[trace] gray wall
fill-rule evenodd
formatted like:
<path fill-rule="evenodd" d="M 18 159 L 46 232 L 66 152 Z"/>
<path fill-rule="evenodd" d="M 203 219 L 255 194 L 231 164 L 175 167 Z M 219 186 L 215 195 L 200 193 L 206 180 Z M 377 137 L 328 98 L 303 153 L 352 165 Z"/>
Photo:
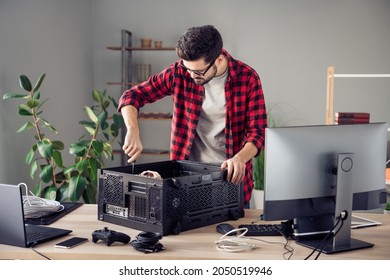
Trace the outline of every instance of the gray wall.
<path fill-rule="evenodd" d="M 299 124 L 325 124 L 326 68 L 334 64 L 337 73 L 376 74 L 390 73 L 390 0 L 331 0 L 327 1 L 313 0 L 284 1 L 280 0 L 200 0 L 196 2 L 185 0 L 143 0 L 85 0 L 81 1 L 39 0 L 0 0 L 0 93 L 18 89 L 18 75 L 25 73 L 36 79 L 43 71 L 48 74 L 43 94 L 50 94 L 50 104 L 59 104 L 47 109 L 47 118 L 61 131 L 59 137 L 72 142 L 83 132 L 76 122 L 83 118 L 82 106 L 89 102 L 91 88 L 106 89 L 112 94 L 119 97 L 120 89 L 116 86 L 107 86 L 107 81 L 117 81 L 120 76 L 120 53 L 107 50 L 107 46 L 120 44 L 120 29 L 127 29 L 133 32 L 133 40 L 136 45 L 141 37 L 150 37 L 156 40 L 162 40 L 164 46 L 174 46 L 178 38 L 188 27 L 205 24 L 213 24 L 221 31 L 226 48 L 233 56 L 246 62 L 256 69 L 262 78 L 267 105 L 278 104 L 277 110 L 273 109 L 274 115 L 284 119 L 288 125 Z M 390 102 L 390 78 L 375 78 L 349 79 L 335 78 L 335 111 L 370 111 L 372 121 L 390 121 L 390 111 L 386 108 Z M 0 155 L 2 162 L 0 169 L 0 181 L 10 183 L 28 180 L 27 169 L 23 160 L 30 137 L 27 133 L 19 135 L 13 132 L 22 124 L 22 119 L 16 116 L 16 102 L 0 102 Z M 143 131 L 144 146 L 168 147 L 169 124 L 161 123 L 151 124 Z M 134 53 L 136 63 L 152 63 L 154 73 L 176 60 L 174 52 L 147 53 Z M 162 112 L 170 109 L 170 100 L 164 100 L 160 103 L 154 104 L 150 110 Z"/>
<path fill-rule="evenodd" d="M 41 89 L 42 99 L 49 98 L 44 107 L 44 116 L 58 131 L 58 135 L 53 137 L 64 141 L 66 146 L 76 141 L 84 132 L 78 121 L 85 118 L 82 108 L 90 102 L 90 95 L 93 86 L 92 71 L 92 26 L 90 1 L 32 0 L 0 0 L 0 90 L 1 96 L 7 91 L 21 92 L 18 80 L 20 74 L 28 75 L 34 84 L 42 73 L 47 74 Z M 29 176 L 29 168 L 24 161 L 25 155 L 31 147 L 33 136 L 32 131 L 17 134 L 16 130 L 28 120 L 17 115 L 19 100 L 13 100 L 3 101 L 1 97 L 0 104 L 0 182 L 7 183 L 14 183 L 25 182 L 30 186 L 33 186 Z M 65 157 L 64 162 L 72 163 L 73 158 Z"/>

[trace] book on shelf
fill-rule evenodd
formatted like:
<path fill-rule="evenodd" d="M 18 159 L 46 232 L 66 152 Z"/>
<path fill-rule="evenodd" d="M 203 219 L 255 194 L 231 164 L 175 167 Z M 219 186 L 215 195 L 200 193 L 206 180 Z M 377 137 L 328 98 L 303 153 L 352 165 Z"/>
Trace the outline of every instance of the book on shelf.
<path fill-rule="evenodd" d="M 369 119 L 363 118 L 335 118 L 335 123 L 338 124 L 362 124 L 369 123 Z"/>
<path fill-rule="evenodd" d="M 366 112 L 335 112 L 335 118 L 352 118 L 365 119 L 369 119 L 370 117 L 370 113 Z"/>
<path fill-rule="evenodd" d="M 370 113 L 364 112 L 335 112 L 335 119 L 334 117 L 335 124 L 362 124 L 369 123 L 370 121 Z"/>

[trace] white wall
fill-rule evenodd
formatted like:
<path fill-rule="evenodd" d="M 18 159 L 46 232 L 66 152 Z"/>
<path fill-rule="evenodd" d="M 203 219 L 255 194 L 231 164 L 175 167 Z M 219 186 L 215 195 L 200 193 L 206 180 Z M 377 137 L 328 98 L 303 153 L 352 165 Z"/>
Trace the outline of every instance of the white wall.
<path fill-rule="evenodd" d="M 139 45 L 140 37 L 149 37 L 155 40 L 162 40 L 165 46 L 174 46 L 178 38 L 188 27 L 205 24 L 213 24 L 221 31 L 226 49 L 235 57 L 246 62 L 255 68 L 261 76 L 267 104 L 279 104 L 280 111 L 273 109 L 273 115 L 285 114 L 284 119 L 290 124 L 325 124 L 326 71 L 328 66 L 334 65 L 337 73 L 390 73 L 390 0 L 331 0 L 327 1 L 299 0 L 294 1 L 282 0 L 271 1 L 245 0 L 202 0 L 195 2 L 191 1 L 173 0 L 158 1 L 152 0 L 139 1 L 135 0 L 99 0 L 94 2 L 94 85 L 103 88 L 105 82 L 120 78 L 120 55 L 106 50 L 106 46 L 120 43 L 120 29 L 127 29 L 133 32 L 133 43 Z M 390 112 L 387 108 L 390 103 L 390 78 L 364 79 L 345 79 L 337 78 L 335 82 L 335 111 L 367 111 L 371 113 L 371 121 L 390 121 Z M 151 57 L 150 52 L 135 54 L 137 61 L 153 63 L 155 72 L 177 59 L 175 56 L 167 58 Z M 148 143 L 153 136 L 166 133 L 166 126 L 161 123 L 161 129 L 146 129 L 142 130 L 144 142 Z M 113 94 L 119 87 L 108 87 Z M 159 109 L 166 110 L 166 99 Z"/>
<path fill-rule="evenodd" d="M 68 1 L 54 0 L 0 0 L 0 90 L 1 96 L 8 91 L 20 91 L 18 80 L 20 74 L 28 75 L 34 84 L 42 73 L 47 73 L 46 78 L 41 88 L 41 100 L 49 98 L 44 107 L 44 117 L 59 131 L 57 139 L 64 140 L 66 147 L 76 141 L 84 132 L 78 121 L 84 119 L 83 106 L 90 104 L 92 87 L 92 35 L 91 8 L 90 1 L 84 1 L 72 0 Z M 0 182 L 7 183 L 27 182 L 31 187 L 32 183 L 29 177 L 29 167 L 24 163 L 24 158 L 31 145 L 33 137 L 32 131 L 17 134 L 16 131 L 28 118 L 17 116 L 19 101 L 15 100 L 4 101 L 0 99 Z M 64 151 L 65 161 L 70 164 L 73 159 L 66 156 Z"/>
<path fill-rule="evenodd" d="M 220 0 L 202 0 L 195 2 L 178 0 L 152 1 L 99 0 L 94 3 L 94 46 L 102 50 L 94 53 L 94 82 L 102 87 L 105 80 L 109 80 L 118 75 L 119 57 L 103 50 L 105 46 L 120 42 L 120 29 L 126 28 L 132 31 L 135 43 L 139 42 L 139 38 L 144 36 L 163 40 L 165 44 L 174 45 L 181 34 L 191 25 L 214 24 L 222 33 L 226 49 L 234 56 L 253 66 L 259 73 L 262 79 L 267 103 L 287 102 L 296 112 L 294 123 L 305 124 L 325 123 L 326 68 L 330 65 L 334 65 L 337 73 L 390 73 L 390 0 L 334 0 L 326 1 L 300 0 L 296 1 Z M 390 79 L 376 79 L 368 81 L 369 80 L 337 80 L 335 87 L 336 100 L 335 105 L 337 110 L 367 110 L 371 112 L 373 120 L 390 120 L 390 113 L 386 106 L 390 100 L 388 89 L 390 85 Z"/>
<path fill-rule="evenodd" d="M 47 111 L 47 117 L 61 132 L 60 138 L 65 138 L 72 142 L 83 132 L 78 129 L 77 121 L 83 118 L 82 107 L 89 99 L 91 88 L 107 89 L 111 94 L 120 96 L 119 87 L 107 86 L 106 82 L 120 79 L 120 54 L 105 49 L 108 45 L 120 45 L 120 29 L 127 29 L 133 32 L 134 43 L 138 43 L 141 36 L 163 41 L 164 46 L 174 46 L 180 36 L 188 27 L 205 24 L 213 24 L 221 31 L 226 48 L 233 56 L 246 62 L 255 68 L 261 76 L 267 104 L 284 103 L 282 110 L 290 124 L 317 124 L 325 122 L 326 69 L 330 65 L 334 65 L 337 73 L 390 73 L 390 1 L 386 0 L 294 0 L 200 0 L 195 2 L 186 0 L 85 0 L 81 1 L 39 0 L 0 0 L 0 92 L 18 89 L 17 77 L 23 73 L 36 79 L 42 71 L 48 74 L 43 93 L 50 94 L 50 104 L 62 104 Z M 390 102 L 390 79 L 336 79 L 335 90 L 335 111 L 370 111 L 373 121 L 390 121 L 390 111 L 387 107 Z M 0 102 L 0 157 L 2 161 L 0 168 L 0 181 L 17 182 L 26 179 L 25 165 L 23 161 L 28 134 L 17 135 L 13 132 L 24 122 L 16 114 L 16 102 Z M 152 63 L 155 72 L 176 60 L 175 52 L 162 54 L 138 53 L 135 57 L 136 62 Z M 168 131 L 165 125 L 153 125 L 153 134 L 144 133 L 144 138 L 156 140 L 156 145 L 168 145 L 165 139 Z M 169 100 L 165 100 L 154 109 L 163 112 L 169 107 Z"/>

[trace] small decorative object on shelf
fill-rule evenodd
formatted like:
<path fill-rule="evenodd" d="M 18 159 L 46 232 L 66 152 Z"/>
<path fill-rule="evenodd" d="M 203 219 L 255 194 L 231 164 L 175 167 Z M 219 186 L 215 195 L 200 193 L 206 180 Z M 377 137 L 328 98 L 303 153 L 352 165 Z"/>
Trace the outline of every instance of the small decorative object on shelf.
<path fill-rule="evenodd" d="M 152 45 L 152 39 L 146 38 L 141 38 L 141 47 L 150 48 Z"/>
<path fill-rule="evenodd" d="M 157 41 L 159 40 L 155 41 L 154 42 L 155 48 L 162 48 L 162 41 Z"/>

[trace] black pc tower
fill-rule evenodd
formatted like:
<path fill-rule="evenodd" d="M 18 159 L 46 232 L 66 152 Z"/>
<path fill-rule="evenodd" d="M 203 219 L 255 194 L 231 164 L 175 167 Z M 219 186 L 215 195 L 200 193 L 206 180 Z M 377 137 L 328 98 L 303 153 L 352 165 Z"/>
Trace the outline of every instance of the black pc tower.
<path fill-rule="evenodd" d="M 166 161 L 100 169 L 98 173 L 98 219 L 107 222 L 147 232 L 156 232 L 165 236 L 171 234 L 179 234 L 180 232 L 230 220 L 236 220 L 244 216 L 243 186 L 226 181 L 226 170 L 221 170 L 220 165 L 207 164 L 184 160 L 182 161 Z M 143 171 L 153 171 L 158 173 L 162 178 L 153 178 L 140 175 Z"/>

